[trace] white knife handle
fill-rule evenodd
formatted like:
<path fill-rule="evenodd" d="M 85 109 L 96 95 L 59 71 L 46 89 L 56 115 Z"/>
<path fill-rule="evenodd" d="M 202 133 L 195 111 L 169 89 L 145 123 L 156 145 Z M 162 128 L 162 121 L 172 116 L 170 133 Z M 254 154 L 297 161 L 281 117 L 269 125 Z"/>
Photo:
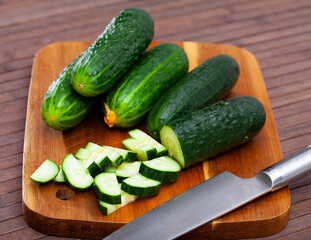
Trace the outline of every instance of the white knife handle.
<path fill-rule="evenodd" d="M 271 190 L 275 190 L 285 186 L 292 182 L 301 178 L 311 172 L 311 144 L 301 150 L 286 158 L 267 168 L 261 171 L 261 172 L 269 177 L 271 181 L 272 186 Z"/>

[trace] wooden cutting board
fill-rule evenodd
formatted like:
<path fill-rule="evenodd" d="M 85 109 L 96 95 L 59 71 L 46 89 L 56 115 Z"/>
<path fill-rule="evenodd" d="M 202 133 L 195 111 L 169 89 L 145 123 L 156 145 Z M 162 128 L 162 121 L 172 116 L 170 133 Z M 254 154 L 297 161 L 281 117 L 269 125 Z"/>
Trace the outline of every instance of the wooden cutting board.
<path fill-rule="evenodd" d="M 104 122 L 100 110 L 96 111 L 78 126 L 65 132 L 57 131 L 47 127 L 41 119 L 40 110 L 41 101 L 50 84 L 64 67 L 68 64 L 88 46 L 89 42 L 67 42 L 50 44 L 39 51 L 34 58 L 29 94 L 24 146 L 23 173 L 23 214 L 28 224 L 39 231 L 52 235 L 85 238 L 102 238 L 118 228 L 176 195 L 225 170 L 229 171 L 243 178 L 253 177 L 257 172 L 282 159 L 281 149 L 268 96 L 259 66 L 254 56 L 246 50 L 234 46 L 188 42 L 174 42 L 184 48 L 189 58 L 191 70 L 205 60 L 219 54 L 227 54 L 236 59 L 240 67 L 240 76 L 229 97 L 244 95 L 254 96 L 262 102 L 267 114 L 266 124 L 260 134 L 254 138 L 251 142 L 229 152 L 182 171 L 177 182 L 163 185 L 158 195 L 154 197 L 142 198 L 122 208 L 108 216 L 104 216 L 100 213 L 95 195 L 92 189 L 82 192 L 75 192 L 71 190 L 64 184 L 49 183 L 41 186 L 28 178 L 41 164 L 45 159 L 50 158 L 60 165 L 64 156 L 69 153 L 75 153 L 80 147 L 84 147 L 89 141 L 102 145 L 122 147 L 121 140 L 128 137 L 127 130 L 122 130 L 115 128 L 109 129 Z M 290 204 L 289 188 L 284 188 L 258 199 L 231 213 L 199 228 L 182 238 L 209 239 L 224 239 L 256 237 L 270 235 L 279 231 L 287 224 Z M 138 128 L 145 130 L 145 125 L 141 124 Z M 159 43 L 153 42 L 151 47 Z"/>

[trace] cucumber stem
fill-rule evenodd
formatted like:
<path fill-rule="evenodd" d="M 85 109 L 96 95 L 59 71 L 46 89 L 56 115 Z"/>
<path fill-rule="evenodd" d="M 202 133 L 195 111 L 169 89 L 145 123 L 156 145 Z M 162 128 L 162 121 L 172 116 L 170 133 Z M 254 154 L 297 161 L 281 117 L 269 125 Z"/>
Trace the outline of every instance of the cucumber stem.
<path fill-rule="evenodd" d="M 104 120 L 109 127 L 113 127 L 116 122 L 116 114 L 112 111 L 111 111 L 105 102 L 104 104 L 106 113 L 104 119 Z"/>

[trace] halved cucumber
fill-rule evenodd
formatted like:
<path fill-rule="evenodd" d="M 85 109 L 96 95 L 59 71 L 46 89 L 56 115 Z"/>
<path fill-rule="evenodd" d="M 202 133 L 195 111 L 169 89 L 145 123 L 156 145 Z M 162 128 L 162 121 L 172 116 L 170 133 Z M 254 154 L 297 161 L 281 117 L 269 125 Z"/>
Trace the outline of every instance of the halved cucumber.
<path fill-rule="evenodd" d="M 101 173 L 95 177 L 94 182 L 94 188 L 95 192 L 99 199 L 99 200 L 112 204 L 120 204 L 121 202 L 121 190 L 117 180 L 116 174 L 112 172 L 104 172 L 106 173 Z"/>
<path fill-rule="evenodd" d="M 63 172 L 62 168 L 60 166 L 60 169 L 55 179 L 54 178 L 55 182 L 61 183 L 66 182 L 66 179 Z"/>
<path fill-rule="evenodd" d="M 174 160 L 171 158 L 167 156 L 163 156 L 149 161 L 146 161 L 142 162 L 139 171 L 140 174 L 148 178 L 163 182 L 175 182 L 181 169 L 180 165 Z"/>
<path fill-rule="evenodd" d="M 105 215 L 108 215 L 122 207 L 126 205 L 127 204 L 132 202 L 138 198 L 138 196 L 132 195 L 129 194 L 121 190 L 121 204 L 110 204 L 103 201 L 99 200 L 99 208 L 101 212 Z M 119 187 L 121 187 L 121 184 L 119 184 Z"/>
<path fill-rule="evenodd" d="M 82 190 L 89 188 L 92 184 L 93 183 L 93 179 L 89 172 L 85 169 L 83 167 L 81 163 L 82 162 L 78 160 L 71 154 L 67 154 L 69 155 L 66 155 L 62 163 L 62 169 L 65 176 L 67 180 L 67 182 L 73 189 Z"/>
<path fill-rule="evenodd" d="M 35 170 L 35 172 L 29 177 L 34 181 L 40 183 L 46 183 L 50 181 L 58 175 L 59 169 L 58 165 L 56 163 L 49 159 L 47 159 L 41 164 L 39 168 Z"/>
<path fill-rule="evenodd" d="M 160 189 L 161 183 L 161 182 L 147 178 L 138 173 L 133 176 L 124 180 L 123 181 L 121 185 L 121 189 L 129 194 L 134 195 L 141 196 L 139 197 L 149 196 L 153 196 L 158 194 Z"/>
<path fill-rule="evenodd" d="M 137 174 L 140 168 L 141 162 L 137 161 L 131 163 L 127 162 L 123 162 L 118 168 L 112 167 L 107 168 L 105 171 L 108 172 L 115 172 L 118 180 L 120 182 L 125 179 Z"/>
<path fill-rule="evenodd" d="M 120 154 L 123 158 L 125 163 L 126 162 L 134 162 L 137 155 L 137 153 L 135 152 L 124 149 L 117 148 L 108 146 L 103 146 L 113 152 Z"/>
<path fill-rule="evenodd" d="M 137 159 L 141 161 L 149 160 L 158 157 L 168 154 L 168 150 L 162 145 L 154 139 L 144 132 L 138 129 L 137 129 L 130 131 L 129 134 L 131 138 L 124 139 L 122 142 L 124 146 L 128 149 L 133 151 L 137 153 Z"/>

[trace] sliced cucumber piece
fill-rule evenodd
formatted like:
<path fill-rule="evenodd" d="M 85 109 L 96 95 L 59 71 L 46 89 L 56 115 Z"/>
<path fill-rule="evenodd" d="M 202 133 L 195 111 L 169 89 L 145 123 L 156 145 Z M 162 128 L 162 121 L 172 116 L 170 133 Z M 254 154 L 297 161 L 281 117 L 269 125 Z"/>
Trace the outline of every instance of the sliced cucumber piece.
<path fill-rule="evenodd" d="M 67 180 L 67 182 L 73 189 L 82 190 L 89 188 L 92 184 L 93 183 L 93 179 L 89 172 L 85 169 L 83 167 L 80 160 L 78 160 L 71 154 L 67 154 L 69 155 L 66 155 L 62 163 L 62 169 L 65 176 Z"/>
<path fill-rule="evenodd" d="M 99 154 L 96 160 L 95 161 L 99 166 L 102 172 L 103 171 L 106 169 L 106 168 L 111 166 L 112 164 L 109 158 L 104 151 L 103 153 Z"/>
<path fill-rule="evenodd" d="M 142 161 L 149 160 L 158 157 L 163 156 L 168 154 L 168 152 L 167 148 L 162 145 L 150 136 L 144 132 L 138 129 L 136 129 L 131 131 L 130 130 L 129 134 L 131 138 L 126 139 L 122 141 L 125 147 L 135 152 L 137 152 L 137 158 Z"/>
<path fill-rule="evenodd" d="M 179 173 L 181 169 L 180 165 L 174 160 L 171 158 L 167 156 L 163 156 L 158 158 L 147 161 L 142 162 L 139 171 L 140 174 L 148 178 L 163 182 L 174 182 L 177 180 Z"/>
<path fill-rule="evenodd" d="M 85 160 L 81 160 L 81 163 L 84 168 L 87 169 L 93 178 L 100 173 L 101 173 L 101 170 L 97 162 L 96 161 L 99 155 L 99 153 L 95 152 L 93 152 L 89 158 Z"/>
<path fill-rule="evenodd" d="M 122 207 L 132 202 L 138 198 L 138 196 L 132 195 L 129 194 L 121 190 L 121 204 L 110 204 L 103 201 L 99 200 L 99 208 L 101 212 L 105 215 L 108 215 Z M 121 185 L 120 183 L 119 186 Z"/>
<path fill-rule="evenodd" d="M 153 180 L 145 177 L 138 173 L 133 176 L 124 180 L 123 181 L 121 185 L 121 189 L 129 194 L 134 195 L 141 196 L 139 197 L 149 196 L 153 196 L 158 194 L 160 189 L 161 183 L 160 181 Z"/>
<path fill-rule="evenodd" d="M 136 161 L 131 163 L 127 162 L 123 162 L 118 168 L 112 167 L 106 169 L 106 172 L 115 172 L 118 180 L 120 182 L 125 179 L 130 177 L 138 173 L 141 163 L 140 161 Z"/>
<path fill-rule="evenodd" d="M 55 182 L 61 183 L 66 182 L 66 179 L 63 172 L 62 168 L 60 166 L 60 169 L 55 179 L 54 178 Z"/>
<path fill-rule="evenodd" d="M 144 143 L 140 143 L 140 145 L 136 140 L 131 138 L 127 138 L 127 139 L 122 140 L 123 145 L 128 149 L 137 153 L 137 159 L 141 161 L 144 161 L 155 158 L 157 155 L 157 153 L 156 148 L 148 146 L 147 147 Z"/>
<path fill-rule="evenodd" d="M 92 154 L 92 152 L 83 148 L 81 148 L 76 152 L 75 157 L 80 160 L 86 160 L 90 158 Z"/>
<path fill-rule="evenodd" d="M 35 172 L 29 177 L 34 181 L 40 183 L 46 183 L 50 181 L 56 177 L 59 171 L 59 168 L 57 164 L 51 160 L 49 159 L 47 159 L 41 164 L 39 168 L 35 170 Z"/>
<path fill-rule="evenodd" d="M 87 150 L 91 152 L 95 152 L 102 153 L 103 149 L 103 147 L 102 147 L 97 144 L 90 142 L 88 142 L 85 148 Z"/>
<path fill-rule="evenodd" d="M 121 154 L 114 152 L 107 148 L 103 147 L 91 142 L 90 142 L 86 145 L 85 149 L 91 152 L 96 152 L 102 154 L 103 157 L 105 155 L 110 159 L 112 166 L 117 167 L 121 164 L 124 160 Z"/>
<path fill-rule="evenodd" d="M 124 149 L 117 148 L 108 146 L 103 146 L 113 152 L 120 154 L 123 158 L 125 162 L 134 162 L 137 155 L 137 153 L 133 151 L 131 151 Z"/>
<path fill-rule="evenodd" d="M 111 172 L 104 172 L 106 173 L 101 173 L 95 177 L 94 182 L 94 188 L 95 192 L 99 199 L 99 200 L 112 204 L 120 204 L 121 202 L 121 190 L 117 180 L 116 174 Z"/>

